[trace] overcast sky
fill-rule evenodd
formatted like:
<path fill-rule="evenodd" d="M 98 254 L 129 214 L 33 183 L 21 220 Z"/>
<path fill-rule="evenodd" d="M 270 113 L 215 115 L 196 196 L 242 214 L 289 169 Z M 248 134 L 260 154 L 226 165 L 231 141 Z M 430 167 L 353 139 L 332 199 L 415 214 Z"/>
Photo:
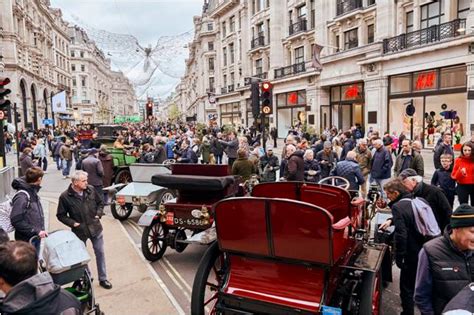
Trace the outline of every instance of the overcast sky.
<path fill-rule="evenodd" d="M 200 15 L 204 0 L 51 0 L 52 7 L 56 7 L 61 9 L 66 20 L 70 22 L 74 22 L 71 17 L 75 16 L 91 27 L 116 33 L 135 35 L 142 46 L 154 45 L 160 36 L 170 36 L 182 33 L 193 29 L 193 16 Z"/>

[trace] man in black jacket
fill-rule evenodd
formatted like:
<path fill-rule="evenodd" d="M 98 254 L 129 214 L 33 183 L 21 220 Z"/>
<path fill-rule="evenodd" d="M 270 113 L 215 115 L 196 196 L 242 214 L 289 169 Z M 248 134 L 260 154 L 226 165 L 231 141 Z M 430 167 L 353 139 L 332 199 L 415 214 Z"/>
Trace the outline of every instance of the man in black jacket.
<path fill-rule="evenodd" d="M 454 152 L 452 146 L 451 147 L 452 136 L 450 132 L 445 132 L 443 135 L 443 142 L 437 146 L 434 150 L 433 159 L 435 169 L 437 169 L 441 168 L 441 163 L 440 158 L 442 154 L 450 154 L 454 156 Z"/>
<path fill-rule="evenodd" d="M 15 229 L 15 239 L 27 242 L 34 236 L 38 236 L 42 238 L 46 237 L 44 213 L 38 194 L 44 173 L 40 167 L 34 167 L 27 170 L 24 177 L 14 179 L 12 183 L 12 188 L 18 191 L 12 199 L 12 210 L 10 216 L 12 225 Z M 34 240 L 33 243 L 38 253 L 40 248 L 40 240 Z"/>
<path fill-rule="evenodd" d="M 9 315 L 12 314 L 47 314 L 70 315 L 77 315 L 82 314 L 80 302 L 75 296 L 63 289 L 58 285 L 54 283 L 48 272 L 37 274 L 37 258 L 34 247 L 25 242 L 19 241 L 17 242 L 8 242 L 0 245 L 0 290 L 7 294 L 0 304 L 0 313 Z"/>
<path fill-rule="evenodd" d="M 78 238 L 85 242 L 89 239 L 91 240 L 96 258 L 97 267 L 99 275 L 99 284 L 106 289 L 111 289 L 112 285 L 107 279 L 105 259 L 103 233 L 103 229 L 100 220 L 103 215 L 103 208 L 104 206 L 102 198 L 92 185 L 88 185 L 88 176 L 86 172 L 82 171 L 76 171 L 71 177 L 72 182 L 68 189 L 60 195 L 57 212 L 57 217 L 59 221 L 71 228 Z"/>
<path fill-rule="evenodd" d="M 467 204 L 462 204 L 456 209 L 451 217 L 450 225 L 446 228 L 443 235 L 426 243 L 420 253 L 416 278 L 415 301 L 422 314 L 441 314 L 450 300 L 454 298 L 461 290 L 474 280 L 474 207 Z"/>
<path fill-rule="evenodd" d="M 400 296 L 402 304 L 402 315 L 414 314 L 414 298 L 415 281 L 418 259 L 418 254 L 422 247 L 424 242 L 424 238 L 417 230 L 411 202 L 411 196 L 404 186 L 400 179 L 392 179 L 384 185 L 385 193 L 390 201 L 389 205 L 393 215 L 393 223 L 395 227 L 394 237 L 396 264 L 401 269 L 400 278 Z"/>
<path fill-rule="evenodd" d="M 426 200 L 433 211 L 441 231 L 449 224 L 451 213 L 452 215 L 452 209 L 447 198 L 441 189 L 432 185 L 423 182 L 422 177 L 417 174 L 415 170 L 408 168 L 400 173 L 399 177 L 403 182 L 407 190 L 415 196 L 413 197 L 420 197 Z"/>

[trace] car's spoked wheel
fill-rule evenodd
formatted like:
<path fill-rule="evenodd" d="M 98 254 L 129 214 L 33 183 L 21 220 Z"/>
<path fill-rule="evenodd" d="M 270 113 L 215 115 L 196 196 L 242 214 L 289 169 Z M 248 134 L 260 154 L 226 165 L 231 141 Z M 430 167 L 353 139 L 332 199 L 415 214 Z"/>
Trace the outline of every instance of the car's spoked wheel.
<path fill-rule="evenodd" d="M 117 184 L 122 183 L 127 184 L 131 182 L 132 182 L 132 177 L 130 171 L 126 169 L 119 171 L 117 175 L 116 176 L 115 183 Z"/>
<path fill-rule="evenodd" d="M 111 205 L 111 210 L 113 217 L 119 220 L 126 220 L 131 214 L 133 210 L 133 205 L 129 203 L 127 203 L 123 205 L 118 204 L 114 201 Z"/>
<path fill-rule="evenodd" d="M 167 247 L 166 237 L 168 233 L 168 229 L 162 225 L 159 221 L 154 221 L 151 225 L 144 228 L 142 236 L 141 243 L 142 252 L 146 259 L 153 261 L 159 260 L 165 252 Z"/>
<path fill-rule="evenodd" d="M 379 271 L 376 276 L 374 283 L 372 298 L 372 315 L 379 315 L 380 313 L 381 306 L 382 292 L 382 285 L 381 272 Z"/>
<path fill-rule="evenodd" d="M 176 197 L 173 191 L 169 189 L 166 189 L 162 191 L 161 192 L 157 199 L 158 205 L 158 206 L 163 204 L 175 198 Z"/>
<path fill-rule="evenodd" d="M 194 280 L 191 303 L 191 313 L 194 315 L 217 314 L 216 306 L 218 301 L 218 294 L 223 282 L 223 278 L 225 273 L 225 259 L 223 255 L 219 250 L 217 242 L 215 242 L 208 248 L 201 261 Z"/>

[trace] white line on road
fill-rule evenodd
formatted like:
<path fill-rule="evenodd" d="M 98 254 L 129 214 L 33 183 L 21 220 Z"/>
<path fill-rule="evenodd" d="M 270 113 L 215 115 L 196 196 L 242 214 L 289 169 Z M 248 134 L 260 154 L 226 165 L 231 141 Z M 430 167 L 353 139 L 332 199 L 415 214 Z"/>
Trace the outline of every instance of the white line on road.
<path fill-rule="evenodd" d="M 163 257 L 163 261 L 168 265 L 171 270 L 185 286 L 188 290 L 190 293 L 192 290 L 191 286 L 190 286 L 176 269 L 172 265 L 166 257 Z"/>
<path fill-rule="evenodd" d="M 126 230 L 123 224 L 119 224 L 122 230 L 125 234 L 129 240 L 135 250 L 139 256 L 145 264 L 155 280 L 159 285 L 166 295 L 172 304 L 178 312 L 179 315 L 185 315 L 184 311 L 179 304 L 176 299 L 169 290 L 156 271 L 153 267 L 146 259 L 141 252 L 135 245 L 133 240 Z"/>

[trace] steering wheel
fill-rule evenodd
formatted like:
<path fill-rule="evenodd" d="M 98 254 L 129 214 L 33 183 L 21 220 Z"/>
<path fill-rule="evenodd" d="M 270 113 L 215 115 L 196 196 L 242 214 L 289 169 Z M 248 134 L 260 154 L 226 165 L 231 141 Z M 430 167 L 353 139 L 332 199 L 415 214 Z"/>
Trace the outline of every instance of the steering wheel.
<path fill-rule="evenodd" d="M 342 188 L 342 189 L 347 190 L 349 189 L 350 185 L 349 181 L 345 178 L 338 176 L 329 176 L 319 181 L 318 184 L 326 184 Z M 342 182 L 342 183 L 339 182 L 343 181 Z"/>
<path fill-rule="evenodd" d="M 162 162 L 164 163 L 161 164 L 168 165 L 175 164 L 176 162 L 176 160 L 174 159 L 168 159 Z"/>

